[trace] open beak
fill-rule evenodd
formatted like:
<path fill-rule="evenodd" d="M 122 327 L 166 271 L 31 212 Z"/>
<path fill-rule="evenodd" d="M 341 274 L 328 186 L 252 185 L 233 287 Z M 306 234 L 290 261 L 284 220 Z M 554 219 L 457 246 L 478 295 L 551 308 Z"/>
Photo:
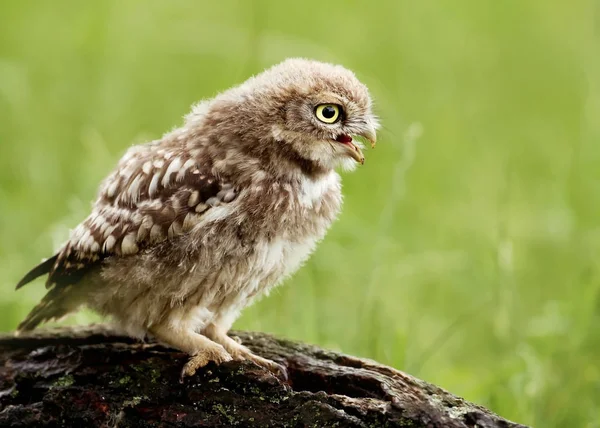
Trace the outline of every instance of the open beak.
<path fill-rule="evenodd" d="M 352 137 L 348 134 L 340 134 L 336 139 L 336 141 L 344 145 L 346 148 L 348 155 L 352 157 L 356 161 L 363 165 L 365 159 L 360 147 L 353 143 Z"/>
<path fill-rule="evenodd" d="M 346 146 L 348 153 L 353 159 L 361 164 L 364 164 L 365 158 L 359 146 L 355 145 L 353 141 L 352 136 L 345 134 L 340 134 L 336 139 L 336 141 Z M 359 133 L 355 134 L 365 138 L 371 143 L 371 147 L 374 148 L 376 143 L 376 131 L 374 127 L 369 127 Z"/>

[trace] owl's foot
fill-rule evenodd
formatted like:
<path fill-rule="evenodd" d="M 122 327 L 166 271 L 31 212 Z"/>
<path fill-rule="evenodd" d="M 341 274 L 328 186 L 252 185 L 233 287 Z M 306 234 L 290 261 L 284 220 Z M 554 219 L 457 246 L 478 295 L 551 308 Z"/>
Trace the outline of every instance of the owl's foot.
<path fill-rule="evenodd" d="M 223 346 L 202 335 L 195 332 L 193 328 L 184 325 L 178 328 L 174 328 L 173 323 L 165 322 L 164 323 L 155 325 L 150 329 L 150 333 L 160 342 L 191 355 L 191 357 L 184 366 L 179 379 L 182 383 L 185 377 L 194 375 L 197 369 L 205 366 L 212 361 L 218 364 L 232 360 L 232 357 Z"/>
<path fill-rule="evenodd" d="M 213 341 L 223 346 L 225 350 L 229 353 L 233 360 L 240 361 L 247 360 L 251 361 L 260 366 L 265 368 L 281 379 L 287 381 L 288 377 L 286 368 L 283 366 L 271 360 L 259 356 L 253 353 L 246 347 L 242 345 L 240 339 L 230 337 L 215 325 L 209 325 L 203 333 Z"/>
<path fill-rule="evenodd" d="M 239 345 L 240 349 L 233 352 L 232 357 L 235 360 L 241 361 L 244 360 L 248 360 L 253 362 L 259 366 L 264 367 L 276 376 L 285 381 L 289 380 L 288 379 L 287 369 L 283 366 L 271 360 L 264 358 L 253 353 L 247 348 L 245 346 Z"/>
<path fill-rule="evenodd" d="M 229 336 L 230 338 L 236 342 L 241 345 L 242 343 L 242 341 L 240 337 L 236 336 Z"/>
<path fill-rule="evenodd" d="M 203 349 L 189 359 L 183 368 L 180 377 L 180 381 L 183 382 L 184 378 L 188 376 L 193 376 L 199 368 L 206 366 L 210 361 L 220 364 L 232 360 L 232 356 L 220 345 L 216 345 Z"/>

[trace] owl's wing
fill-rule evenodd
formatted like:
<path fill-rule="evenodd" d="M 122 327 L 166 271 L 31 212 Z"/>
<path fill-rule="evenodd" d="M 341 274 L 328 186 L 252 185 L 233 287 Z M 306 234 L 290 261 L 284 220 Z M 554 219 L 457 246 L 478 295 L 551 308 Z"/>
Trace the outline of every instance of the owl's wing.
<path fill-rule="evenodd" d="M 79 281 L 86 271 L 107 257 L 114 256 L 126 257 L 186 233 L 193 229 L 213 207 L 231 202 L 238 195 L 232 184 L 211 175 L 209 165 L 203 165 L 197 150 L 185 150 L 181 147 L 161 147 L 159 142 L 132 147 L 120 161 L 115 171 L 104 181 L 91 214 L 72 231 L 70 238 L 58 253 L 33 269 L 18 283 L 17 288 L 48 272 L 47 286 L 73 284 Z"/>

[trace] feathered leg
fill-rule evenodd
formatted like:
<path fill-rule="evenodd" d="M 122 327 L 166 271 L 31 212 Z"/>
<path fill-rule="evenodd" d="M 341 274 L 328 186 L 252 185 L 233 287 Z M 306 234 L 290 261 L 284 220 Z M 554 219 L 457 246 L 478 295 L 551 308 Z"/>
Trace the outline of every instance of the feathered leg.
<path fill-rule="evenodd" d="M 181 382 L 185 376 L 191 376 L 195 373 L 197 369 L 203 367 L 211 361 L 219 364 L 233 359 L 226 350 L 221 345 L 216 343 L 204 336 L 195 332 L 194 329 L 186 325 L 174 325 L 167 320 L 161 324 L 153 326 L 149 332 L 160 342 L 191 355 L 191 357 L 184 367 L 181 373 Z"/>

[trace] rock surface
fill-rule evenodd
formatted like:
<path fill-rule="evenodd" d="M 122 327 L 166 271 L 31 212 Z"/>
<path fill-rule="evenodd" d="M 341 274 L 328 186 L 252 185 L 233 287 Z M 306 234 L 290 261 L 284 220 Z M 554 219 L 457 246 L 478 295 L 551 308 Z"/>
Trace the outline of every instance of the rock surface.
<path fill-rule="evenodd" d="M 218 366 L 211 364 L 183 382 L 179 383 L 179 373 L 187 357 L 183 354 L 154 343 L 140 343 L 120 335 L 106 326 L 97 325 L 81 328 L 42 330 L 18 337 L 10 335 L 0 336 L 0 426 L 75 427 L 79 426 L 132 427 L 174 426 L 197 427 L 454 427 L 524 427 L 503 419 L 480 406 L 470 403 L 439 388 L 397 370 L 369 361 L 258 333 L 235 332 L 243 343 L 261 356 L 275 360 L 288 368 L 289 379 L 285 382 L 250 362 L 231 362 Z"/>

